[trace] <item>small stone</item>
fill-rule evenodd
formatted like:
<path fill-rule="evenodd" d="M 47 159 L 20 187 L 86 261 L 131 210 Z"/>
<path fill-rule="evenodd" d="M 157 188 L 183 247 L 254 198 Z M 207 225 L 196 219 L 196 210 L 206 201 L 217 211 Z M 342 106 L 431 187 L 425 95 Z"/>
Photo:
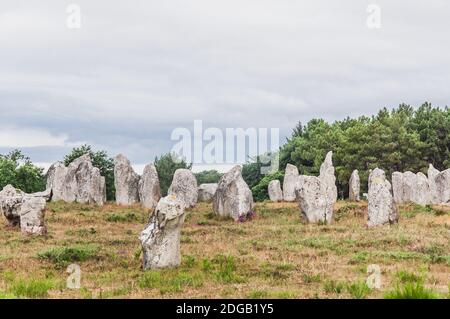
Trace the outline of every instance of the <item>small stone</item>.
<path fill-rule="evenodd" d="M 144 167 L 143 175 L 142 175 L 139 182 L 139 197 L 142 204 L 145 208 L 150 209 L 154 209 L 161 197 L 160 184 L 158 174 L 156 168 L 153 164 L 149 164 Z"/>
<path fill-rule="evenodd" d="M 349 182 L 349 199 L 352 201 L 360 201 L 360 180 L 358 170 L 354 170 L 351 175 Z"/>
<path fill-rule="evenodd" d="M 284 179 L 283 184 L 283 195 L 284 201 L 290 202 L 294 202 L 296 199 L 296 190 L 299 174 L 297 167 L 291 164 L 287 164 L 285 171 Z"/>
<path fill-rule="evenodd" d="M 201 202 L 205 202 L 209 203 L 212 202 L 213 198 L 218 186 L 218 183 L 203 183 L 205 184 L 201 184 L 198 188 L 198 201 Z"/>
<path fill-rule="evenodd" d="M 283 201 L 283 193 L 281 189 L 281 185 L 279 180 L 273 180 L 269 182 L 268 189 L 268 194 L 271 201 L 275 202 L 279 202 Z"/>

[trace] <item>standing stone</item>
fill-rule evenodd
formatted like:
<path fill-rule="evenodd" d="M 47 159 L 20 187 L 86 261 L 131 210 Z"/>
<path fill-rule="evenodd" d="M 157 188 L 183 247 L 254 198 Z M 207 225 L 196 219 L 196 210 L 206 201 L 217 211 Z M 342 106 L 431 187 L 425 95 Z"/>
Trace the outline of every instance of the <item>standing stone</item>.
<path fill-rule="evenodd" d="M 283 201 L 283 193 L 281 189 L 281 185 L 279 180 L 271 180 L 268 186 L 268 194 L 271 201 L 275 202 L 279 202 Z"/>
<path fill-rule="evenodd" d="M 241 166 L 237 165 L 221 177 L 219 181 L 217 190 L 213 198 L 213 209 L 216 215 L 223 217 L 231 217 L 236 221 L 244 219 L 251 213 L 254 206 L 252 192 L 242 177 L 241 173 L 242 169 Z"/>
<path fill-rule="evenodd" d="M 195 206 L 198 200 L 198 190 L 197 181 L 195 176 L 190 169 L 177 169 L 174 174 L 173 179 L 168 191 L 169 195 L 174 194 L 180 200 L 184 203 L 186 208 L 191 208 Z"/>
<path fill-rule="evenodd" d="M 328 200 L 334 204 L 337 200 L 337 188 L 336 183 L 335 170 L 332 161 L 332 151 L 329 151 L 327 154 L 325 159 L 320 168 L 320 173 L 319 177 L 324 185 L 326 190 Z"/>
<path fill-rule="evenodd" d="M 354 170 L 351 175 L 350 177 L 349 184 L 349 199 L 352 201 L 360 201 L 360 180 L 358 170 Z"/>
<path fill-rule="evenodd" d="M 143 251 L 143 270 L 175 267 L 179 266 L 181 261 L 180 252 L 180 243 L 181 229 L 185 218 L 184 203 L 177 198 L 176 195 L 170 195 L 160 199 L 156 207 L 155 212 L 152 216 L 149 223 L 142 232 L 139 238 L 141 242 Z"/>
<path fill-rule="evenodd" d="M 53 196 L 52 199 L 54 201 L 59 201 L 64 200 L 63 192 L 66 173 L 67 173 L 67 169 L 62 162 L 57 162 L 51 165 L 46 174 L 47 185 L 46 186 L 47 189 L 52 189 Z"/>
<path fill-rule="evenodd" d="M 383 170 L 377 168 L 372 171 L 369 177 L 368 204 L 368 227 L 371 227 L 391 223 L 390 224 L 398 222 L 398 214 L 396 205 L 395 205 L 391 190 L 391 184 L 387 181 Z"/>
<path fill-rule="evenodd" d="M 296 199 L 296 194 L 295 192 L 297 185 L 299 174 L 297 167 L 293 165 L 289 164 L 287 164 L 285 171 L 285 173 L 283 185 L 283 195 L 284 201 L 291 202 L 295 201 Z"/>
<path fill-rule="evenodd" d="M 420 172 L 416 174 L 416 189 L 414 195 L 413 202 L 420 205 L 425 206 L 432 203 L 432 196 L 430 186 L 428 179 L 423 173 Z"/>
<path fill-rule="evenodd" d="M 217 183 L 203 183 L 205 184 L 201 184 L 198 188 L 198 201 L 201 202 L 205 202 L 209 203 L 213 201 L 213 197 L 217 189 L 218 185 Z"/>
<path fill-rule="evenodd" d="M 430 192 L 430 198 L 431 204 L 439 204 L 440 202 L 440 196 L 437 189 L 436 178 L 438 174 L 439 176 L 440 171 L 434 168 L 433 164 L 429 164 L 428 172 L 427 173 L 428 177 L 428 181 Z"/>
<path fill-rule="evenodd" d="M 45 211 L 46 201 L 51 199 L 51 191 L 49 190 L 45 192 L 31 194 L 27 194 L 17 189 L 10 185 L 6 185 L 0 193 L 0 210 L 4 215 L 11 227 L 20 226 L 22 233 L 26 235 L 43 235 L 47 232 L 44 219 L 45 215 Z"/>
<path fill-rule="evenodd" d="M 439 196 L 439 200 L 440 204 L 446 204 L 450 203 L 450 169 L 448 169 L 441 172 L 437 175 L 435 179 L 437 188 L 437 191 Z"/>
<path fill-rule="evenodd" d="M 139 185 L 139 197 L 142 204 L 145 208 L 150 209 L 154 209 L 161 197 L 160 185 L 157 170 L 153 164 L 149 164 L 145 166 L 142 177 L 140 178 Z"/>
<path fill-rule="evenodd" d="M 90 156 L 86 154 L 73 161 L 67 168 L 63 186 L 63 200 L 67 202 L 75 202 L 89 204 L 103 205 L 106 200 L 105 197 L 105 178 L 101 176 L 99 168 L 93 166 Z"/>
<path fill-rule="evenodd" d="M 318 177 L 301 175 L 297 180 L 296 187 L 296 197 L 303 216 L 306 221 L 310 223 L 316 223 L 320 222 L 325 223 L 331 223 L 333 216 L 333 207 L 337 200 L 337 189 L 335 182 L 334 168 L 332 162 L 332 153 L 330 150 L 327 154 L 325 159 L 320 168 L 320 174 Z"/>
<path fill-rule="evenodd" d="M 395 203 L 399 204 L 403 204 L 405 202 L 403 194 L 403 174 L 399 172 L 394 172 L 392 175 L 392 184 L 393 196 Z"/>
<path fill-rule="evenodd" d="M 139 202 L 139 183 L 140 177 L 134 171 L 129 160 L 124 156 L 124 155 L 120 154 L 115 157 L 114 176 L 116 195 L 116 203 L 119 205 L 132 205 Z"/>
<path fill-rule="evenodd" d="M 320 178 L 313 176 L 309 176 L 301 175 L 299 178 L 299 185 L 296 191 L 296 195 L 303 218 L 310 223 L 328 223 L 332 222 L 333 208 L 334 202 L 327 195 L 327 191 L 326 186 Z"/>

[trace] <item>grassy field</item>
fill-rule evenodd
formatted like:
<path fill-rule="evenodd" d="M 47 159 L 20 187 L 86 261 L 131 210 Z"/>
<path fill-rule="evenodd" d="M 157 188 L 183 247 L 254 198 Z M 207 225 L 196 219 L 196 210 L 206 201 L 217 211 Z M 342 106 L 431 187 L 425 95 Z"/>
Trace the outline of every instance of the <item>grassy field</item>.
<path fill-rule="evenodd" d="M 448 298 L 450 281 L 450 208 L 409 205 L 401 207 L 400 224 L 366 229 L 367 203 L 337 202 L 335 209 L 335 222 L 331 225 L 310 225 L 302 223 L 297 205 L 292 203 L 257 203 L 255 220 L 242 223 L 217 219 L 212 212 L 211 204 L 200 204 L 188 213 L 182 232 L 182 265 L 176 269 L 143 272 L 141 268 L 142 255 L 138 236 L 151 214 L 137 206 L 126 208 L 108 204 L 102 208 L 79 204 L 49 203 L 46 215 L 48 233 L 47 237 L 23 237 L 19 230 L 7 227 L 5 218 L 0 217 L 0 298 L 399 298 L 404 297 L 435 298 Z M 81 290 L 66 289 L 66 267 L 72 263 L 80 264 L 82 273 Z M 365 284 L 368 264 L 377 264 L 381 267 L 382 290 L 370 290 Z"/>

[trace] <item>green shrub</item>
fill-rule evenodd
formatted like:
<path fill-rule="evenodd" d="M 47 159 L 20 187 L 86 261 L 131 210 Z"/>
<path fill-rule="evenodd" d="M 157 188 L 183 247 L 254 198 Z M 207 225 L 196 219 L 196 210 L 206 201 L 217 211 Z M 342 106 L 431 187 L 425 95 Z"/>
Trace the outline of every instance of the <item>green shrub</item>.
<path fill-rule="evenodd" d="M 10 293 L 18 297 L 31 298 L 42 298 L 48 296 L 48 290 L 52 289 L 54 285 L 51 281 L 47 280 L 41 280 L 33 279 L 28 281 L 21 279 L 22 280 L 15 281 L 12 285 L 10 289 Z"/>
<path fill-rule="evenodd" d="M 54 248 L 44 252 L 38 253 L 38 258 L 48 260 L 58 266 L 63 267 L 68 265 L 74 262 L 81 262 L 85 261 L 89 259 L 99 259 L 99 254 L 100 248 L 95 245 L 77 245 L 79 246 L 64 247 L 60 247 Z"/>
<path fill-rule="evenodd" d="M 346 285 L 346 289 L 347 291 L 353 298 L 358 299 L 363 299 L 369 294 L 371 290 L 370 289 L 364 281 L 359 281 L 351 283 L 350 283 Z"/>
<path fill-rule="evenodd" d="M 136 221 L 138 218 L 136 214 L 132 212 L 128 212 L 130 213 L 123 214 L 119 214 L 115 213 L 109 214 L 106 216 L 105 220 L 109 222 L 129 222 Z"/>
<path fill-rule="evenodd" d="M 408 282 L 404 284 L 397 284 L 395 288 L 384 295 L 385 299 L 435 299 L 439 296 L 430 289 L 425 288 L 422 282 Z"/>
<path fill-rule="evenodd" d="M 324 284 L 324 289 L 326 293 L 332 293 L 339 294 L 343 291 L 345 287 L 344 283 L 333 280 L 327 280 Z"/>

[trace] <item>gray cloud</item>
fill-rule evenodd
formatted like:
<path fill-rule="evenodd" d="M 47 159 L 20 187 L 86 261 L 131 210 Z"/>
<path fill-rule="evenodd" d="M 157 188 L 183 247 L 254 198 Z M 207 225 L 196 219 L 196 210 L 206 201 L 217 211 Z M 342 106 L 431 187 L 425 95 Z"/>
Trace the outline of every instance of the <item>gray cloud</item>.
<path fill-rule="evenodd" d="M 207 0 L 129 1 L 120 4 L 107 1 L 60 1 L 43 0 L 38 3 L 0 0 L 0 128 L 12 126 L 20 130 L 43 130 L 54 136 L 66 136 L 65 145 L 26 148 L 36 161 L 49 162 L 59 159 L 74 143 L 87 142 L 113 153 L 124 152 L 136 163 L 144 163 L 171 149 L 170 132 L 178 126 L 191 127 L 194 119 L 203 119 L 205 125 L 217 127 L 279 127 L 283 140 L 298 120 L 305 122 L 314 117 L 323 117 L 330 120 L 376 112 L 382 106 L 393 107 L 403 102 L 418 105 L 427 100 L 444 107 L 449 102 L 450 62 L 448 35 L 450 4 L 445 0 L 418 1 L 375 1 L 382 9 L 382 29 L 372 31 L 366 27 L 368 1 L 281 1 L 229 1 Z M 77 2 L 82 10 L 82 29 L 68 30 L 65 25 L 67 4 Z M 0 151 L 9 149 L 0 144 Z"/>

